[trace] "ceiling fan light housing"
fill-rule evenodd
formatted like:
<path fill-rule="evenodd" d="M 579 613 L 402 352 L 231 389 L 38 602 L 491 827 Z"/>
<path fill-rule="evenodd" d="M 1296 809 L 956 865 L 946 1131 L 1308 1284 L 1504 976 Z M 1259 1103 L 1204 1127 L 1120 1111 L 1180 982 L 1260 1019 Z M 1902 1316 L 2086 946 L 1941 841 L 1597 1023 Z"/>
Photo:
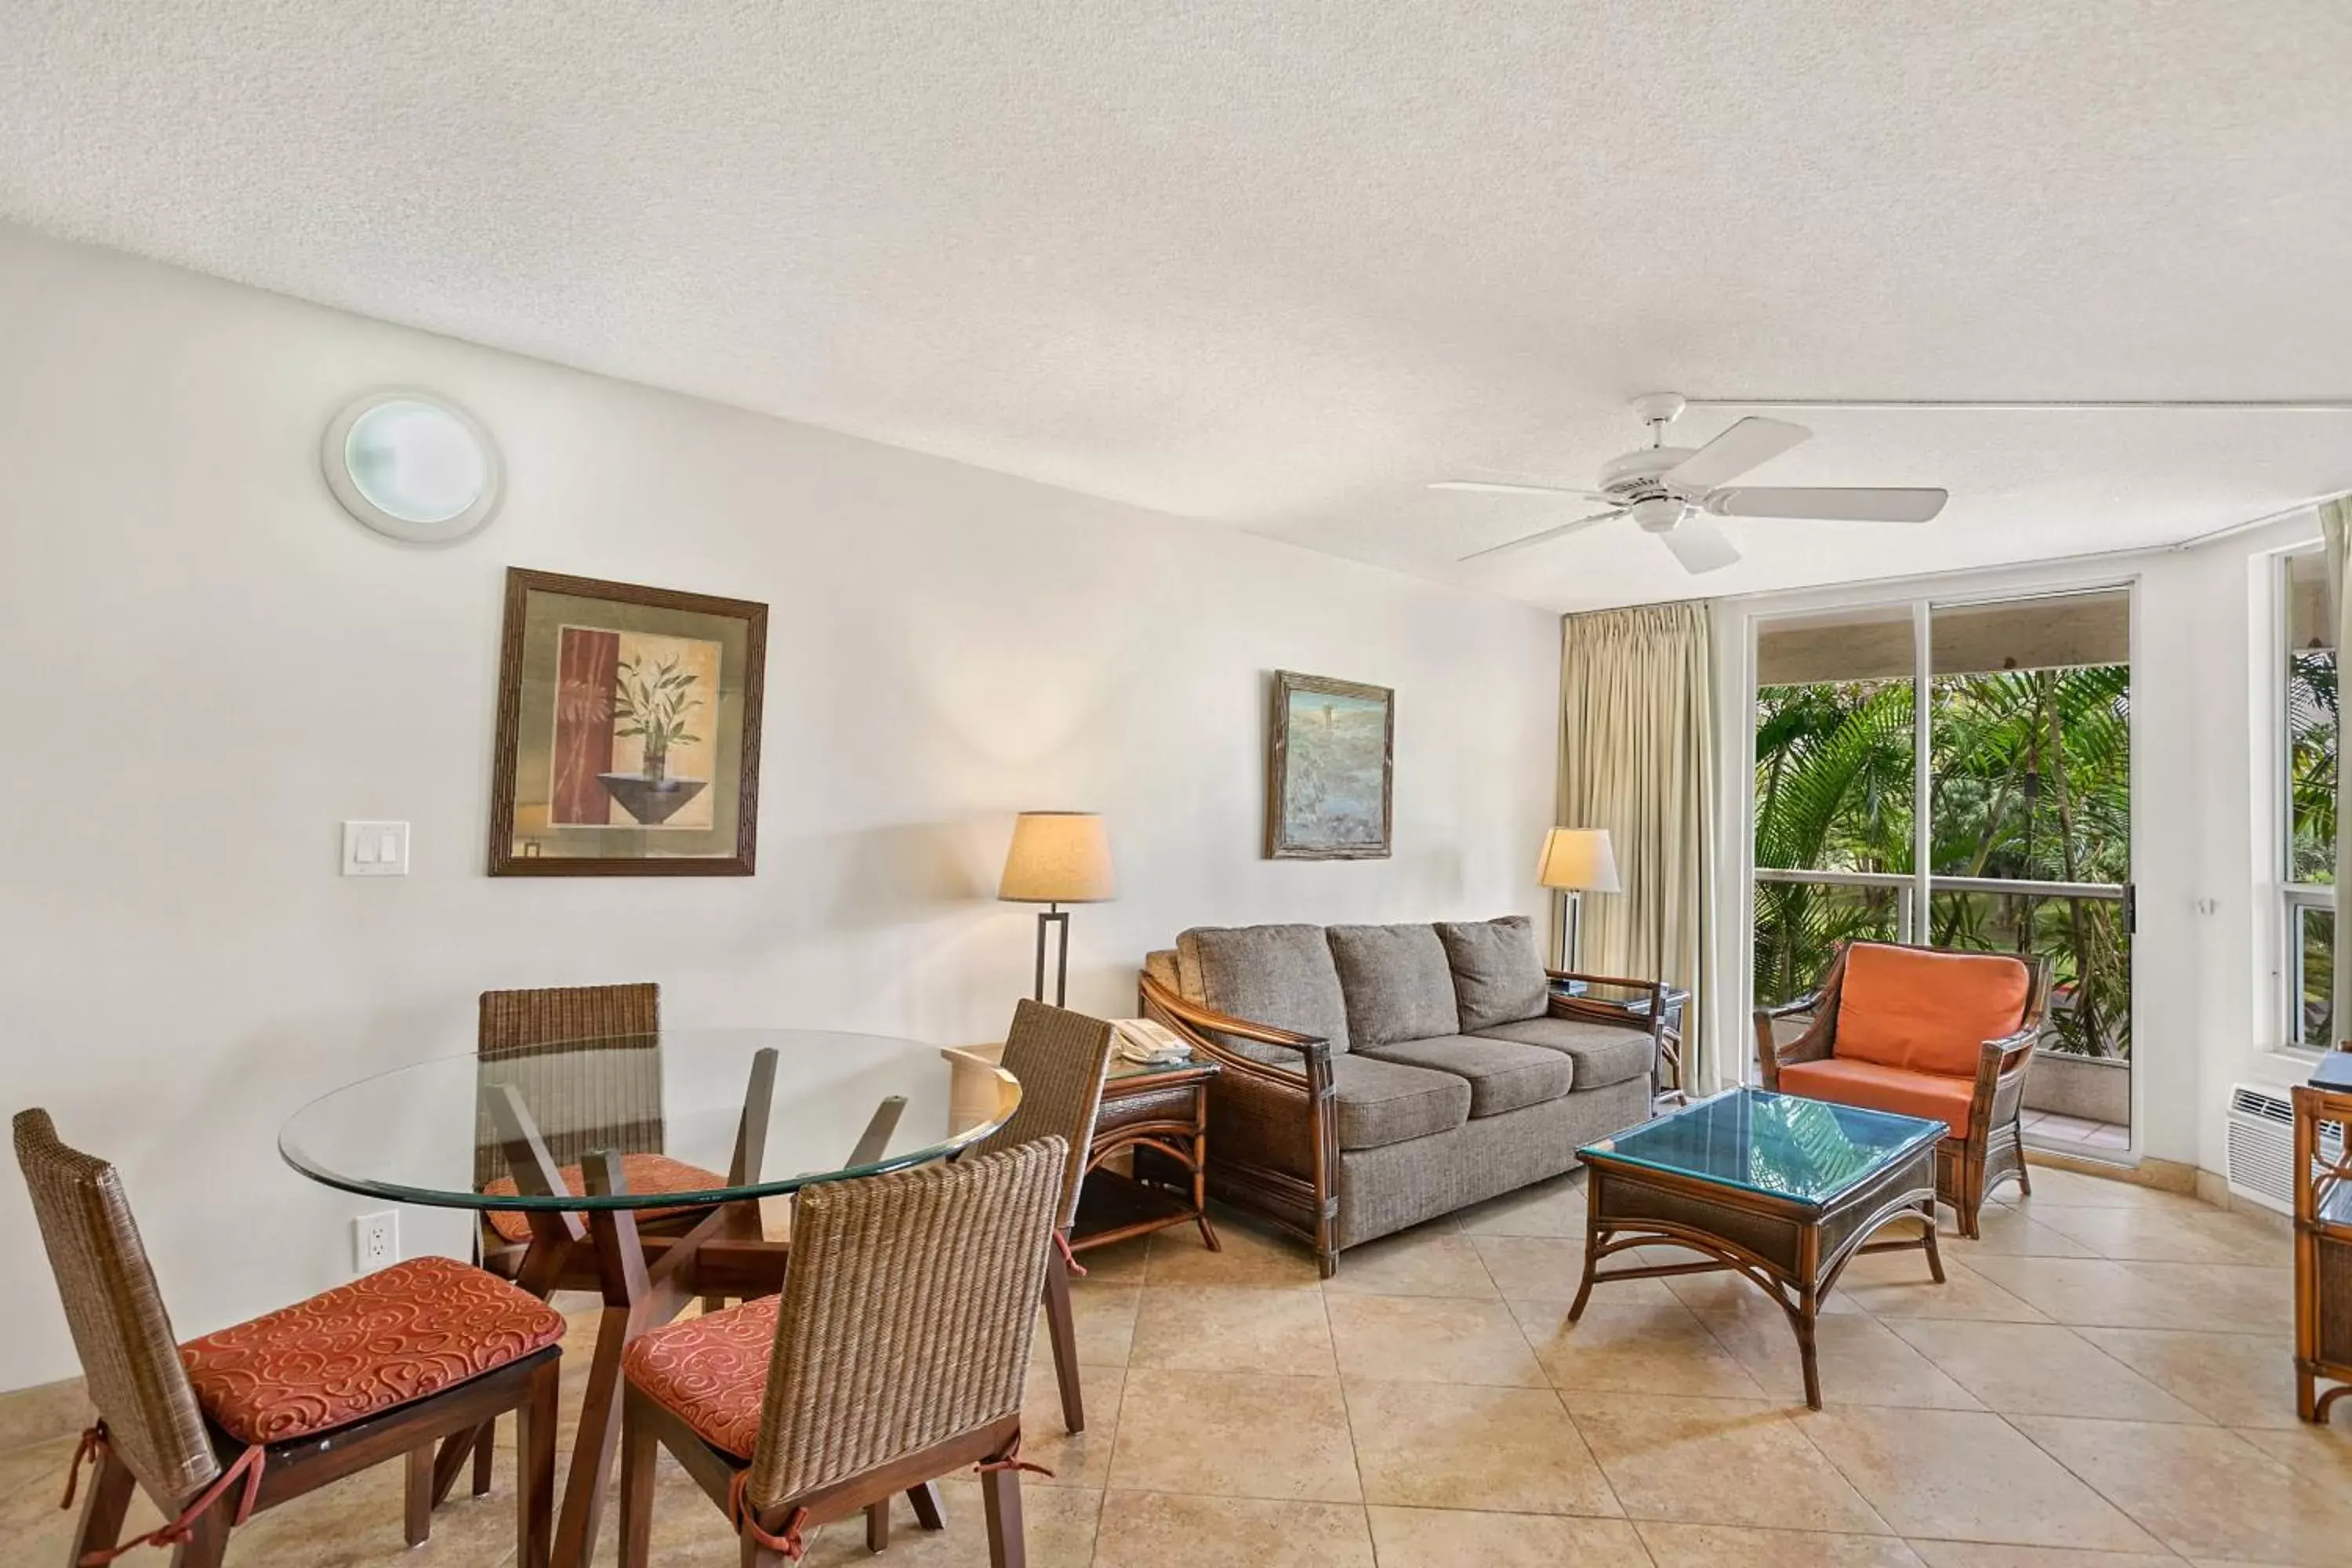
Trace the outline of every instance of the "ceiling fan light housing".
<path fill-rule="evenodd" d="M 1669 497 L 1654 497 L 1634 502 L 1629 509 L 1631 517 L 1643 530 L 1654 533 L 1664 533 L 1677 526 L 1684 519 L 1689 509 L 1686 502 Z"/>

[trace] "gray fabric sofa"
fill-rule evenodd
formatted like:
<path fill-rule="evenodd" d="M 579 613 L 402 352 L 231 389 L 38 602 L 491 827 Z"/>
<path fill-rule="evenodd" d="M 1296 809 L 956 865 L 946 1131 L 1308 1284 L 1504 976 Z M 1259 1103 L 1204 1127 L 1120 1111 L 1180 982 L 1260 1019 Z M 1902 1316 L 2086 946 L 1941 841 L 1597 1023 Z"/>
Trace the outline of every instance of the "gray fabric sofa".
<path fill-rule="evenodd" d="M 1648 1118 L 1658 1046 L 1654 1022 L 1618 1025 L 1563 1015 L 1549 983 L 1568 976 L 1544 968 L 1526 916 L 1487 921 L 1378 926 L 1276 925 L 1187 930 L 1173 949 L 1149 954 L 1141 981 L 1142 1008 L 1223 1068 L 1210 1093 L 1207 1183 L 1223 1199 L 1260 1211 L 1312 1244 L 1327 1276 L 1343 1249 L 1571 1168 L 1578 1147 Z M 1654 994 L 1649 1019 L 1664 1016 Z"/>

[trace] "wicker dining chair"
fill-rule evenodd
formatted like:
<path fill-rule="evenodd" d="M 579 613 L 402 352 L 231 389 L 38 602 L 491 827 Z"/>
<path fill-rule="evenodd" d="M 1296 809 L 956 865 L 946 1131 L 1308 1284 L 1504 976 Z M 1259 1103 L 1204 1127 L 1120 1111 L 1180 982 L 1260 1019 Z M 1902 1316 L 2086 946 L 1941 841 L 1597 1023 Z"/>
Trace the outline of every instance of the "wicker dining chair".
<path fill-rule="evenodd" d="M 642 984 L 484 992 L 479 998 L 478 1048 L 483 1089 L 511 1084 L 531 1108 L 547 1147 L 571 1190 L 581 1189 L 580 1162 L 593 1149 L 621 1154 L 622 1176 L 631 1192 L 705 1191 L 727 1185 L 718 1173 L 667 1156 L 662 1106 L 658 984 Z M 482 1256 L 487 1265 L 511 1274 L 531 1237 L 529 1218 L 521 1210 L 492 1210 L 483 1214 Z M 513 1193 L 517 1184 L 506 1169 L 502 1142 L 489 1117 L 487 1091 L 478 1113 L 474 1185 L 483 1193 Z M 692 1208 L 645 1210 L 637 1215 L 641 1225 L 708 1212 Z M 561 1052 L 562 1065 L 534 1072 L 533 1062 Z"/>
<path fill-rule="evenodd" d="M 70 1506 L 83 1459 L 97 1459 L 68 1562 L 104 1562 L 115 1553 L 134 1489 L 143 1489 L 168 1522 L 142 1542 L 176 1547 L 173 1568 L 216 1568 L 232 1531 L 252 1514 L 390 1459 L 405 1458 L 405 1539 L 414 1546 L 429 1536 L 434 1444 L 514 1410 L 520 1415 L 517 1563 L 544 1568 L 550 1550 L 562 1316 L 488 1271 L 440 1257 L 412 1259 L 275 1313 L 178 1345 L 116 1169 L 60 1142 L 48 1112 L 32 1108 L 14 1117 L 14 1142 L 99 1422 L 84 1434 L 66 1497 Z"/>
<path fill-rule="evenodd" d="M 622 1568 L 648 1568 L 657 1447 L 667 1447 L 736 1526 L 747 1568 L 799 1561 L 809 1528 L 865 1512 L 869 1548 L 887 1546 L 891 1500 L 907 1491 L 926 1529 L 944 1526 L 926 1483 L 969 1464 L 980 1468 L 992 1568 L 1023 1568 L 1020 1480 L 1021 1405 L 1038 1298 L 1066 1170 L 1068 1147 L 1052 1136 L 1013 1149 L 894 1174 L 814 1185 L 798 1194 L 793 1253 L 782 1294 L 653 1330 L 626 1351 L 620 1504 Z"/>
<path fill-rule="evenodd" d="M 1112 1026 L 1102 1020 L 1025 999 L 1019 1001 L 1000 1063 L 1021 1085 L 1021 1100 L 1012 1119 L 978 1146 L 978 1152 L 992 1152 L 1049 1136 L 1060 1137 L 1069 1148 L 1055 1222 L 1056 1237 L 1047 1266 L 1044 1288 L 1048 1332 L 1066 1429 L 1073 1434 L 1084 1431 L 1085 1417 L 1071 1296 L 1072 1258 L 1068 1247 L 1114 1043 Z"/>

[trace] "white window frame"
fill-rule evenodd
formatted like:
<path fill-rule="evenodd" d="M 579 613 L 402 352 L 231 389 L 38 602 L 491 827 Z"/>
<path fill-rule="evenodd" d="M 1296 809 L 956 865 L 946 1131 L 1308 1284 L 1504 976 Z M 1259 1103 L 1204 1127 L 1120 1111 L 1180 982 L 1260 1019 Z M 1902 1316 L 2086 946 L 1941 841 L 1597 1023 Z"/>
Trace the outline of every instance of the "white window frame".
<path fill-rule="evenodd" d="M 2288 721 L 2286 667 L 2293 633 L 2289 580 L 2292 561 L 2324 550 L 2324 545 L 2307 545 L 2276 552 L 2271 558 L 2271 623 L 2267 630 L 2270 793 L 2275 811 L 2270 854 L 2279 892 L 2273 918 L 2279 960 L 2273 972 L 2273 1000 L 2279 1050 L 2293 1057 L 2316 1058 L 2330 1043 L 2309 1044 L 2303 1040 L 2303 998 L 2304 910 L 2312 908 L 2334 909 L 2336 890 L 2332 886 L 2293 882 L 2294 805 L 2292 793 L 2291 728 Z M 2338 767 L 2344 764 L 2339 708 Z M 2340 959 L 2341 932 L 2336 941 Z"/>
<path fill-rule="evenodd" d="M 1925 760 L 1932 747 L 1930 618 L 1935 610 L 2085 593 L 2121 591 L 2129 595 L 2129 658 L 2136 682 L 2142 666 L 2142 575 L 2138 561 L 2128 555 L 2118 561 L 2092 557 L 2018 568 L 1946 574 L 1759 595 L 1727 602 L 1732 656 L 1717 664 L 1727 707 L 1735 717 L 1718 765 L 1727 838 L 1719 844 L 1721 861 L 1734 878 L 1719 925 L 1718 994 L 1732 1005 L 1727 1016 L 1718 1012 L 1718 1039 L 1735 1039 L 1740 1081 L 1747 1077 L 1755 888 L 1753 770 L 1759 636 L 1772 622 L 1800 616 L 1909 609 L 1914 627 L 1916 756 Z M 2131 1075 L 2128 1148 L 2098 1157 L 2119 1165 L 2137 1165 L 2147 1132 L 2147 1078 L 2136 1049 Z M 2135 868 L 2146 863 L 2143 816 L 2137 804 L 2146 799 L 2145 743 L 2135 728 L 2129 770 L 2134 807 L 2130 859 Z M 1931 781 L 1924 765 L 1915 769 L 1914 833 L 1927 833 Z M 1927 910 L 1932 872 L 1924 853 L 1914 855 L 1917 909 Z M 2135 998 L 2141 994 L 2141 944 L 2131 947 Z"/>

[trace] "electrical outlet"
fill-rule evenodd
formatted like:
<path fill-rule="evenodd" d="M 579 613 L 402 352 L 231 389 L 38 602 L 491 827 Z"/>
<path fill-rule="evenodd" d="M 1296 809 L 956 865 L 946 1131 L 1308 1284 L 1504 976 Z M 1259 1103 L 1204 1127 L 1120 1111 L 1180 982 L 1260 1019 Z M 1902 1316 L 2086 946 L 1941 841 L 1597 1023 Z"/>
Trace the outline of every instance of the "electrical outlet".
<path fill-rule="evenodd" d="M 355 1268 L 363 1275 L 389 1267 L 399 1259 L 397 1211 L 381 1211 L 360 1216 L 353 1221 L 354 1236 Z"/>

